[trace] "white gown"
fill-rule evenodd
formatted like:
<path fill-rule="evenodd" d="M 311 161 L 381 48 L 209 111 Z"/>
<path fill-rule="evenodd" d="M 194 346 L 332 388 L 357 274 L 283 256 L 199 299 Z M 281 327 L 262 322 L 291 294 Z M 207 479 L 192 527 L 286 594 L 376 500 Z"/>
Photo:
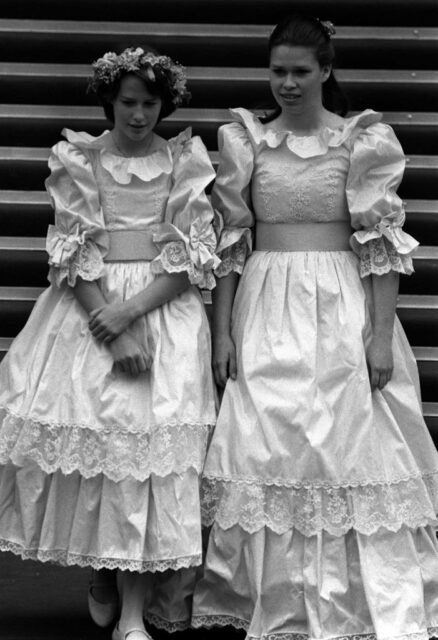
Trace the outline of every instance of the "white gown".
<path fill-rule="evenodd" d="M 114 371 L 112 357 L 107 347 L 93 338 L 87 326 L 89 319 L 70 289 L 79 274 L 85 280 L 99 280 L 104 295 L 111 301 L 128 299 L 145 288 L 161 272 L 187 271 L 192 283 L 207 287 L 213 286 L 215 235 L 211 225 L 213 212 L 203 189 L 215 176 L 202 140 L 185 131 L 146 157 L 126 158 L 116 154 L 109 132 L 97 137 L 66 131 L 68 141 L 59 142 L 52 150 L 47 188 L 54 205 L 56 225 L 49 229 L 47 248 L 49 254 L 51 286 L 40 296 L 24 329 L 18 334 L 0 368 L 0 548 L 31 559 L 99 568 L 161 572 L 200 565 L 202 554 L 200 524 L 199 481 L 209 435 L 215 422 L 215 398 L 211 372 L 209 328 L 200 292 L 195 286 L 133 323 L 130 330 L 153 358 L 151 370 L 135 378 Z M 110 230 L 147 230 L 154 227 L 160 252 L 154 261 L 105 262 Z"/>
<path fill-rule="evenodd" d="M 411 254 L 417 243 L 400 229 L 404 219 L 401 201 L 395 192 L 403 173 L 405 157 L 391 129 L 371 110 L 349 119 L 338 130 L 325 129 L 319 136 L 297 137 L 287 132 L 272 132 L 251 113 L 241 108 L 232 112 L 236 121 L 220 129 L 221 161 L 212 201 L 225 221 L 218 251 L 223 261 L 218 275 L 234 270 L 242 273 L 233 306 L 232 333 L 237 349 L 237 380 L 228 380 L 204 470 L 203 491 L 204 525 L 212 525 L 204 572 L 195 592 L 193 625 L 228 625 L 246 629 L 250 640 L 408 639 L 423 640 L 438 633 L 438 545 L 435 532 L 438 508 L 438 456 L 422 416 L 416 362 L 397 317 L 393 336 L 394 374 L 384 390 L 371 393 L 365 355 L 371 332 L 370 273 L 412 272 Z M 351 251 L 250 252 L 250 229 L 256 221 L 273 223 L 352 221 Z"/>

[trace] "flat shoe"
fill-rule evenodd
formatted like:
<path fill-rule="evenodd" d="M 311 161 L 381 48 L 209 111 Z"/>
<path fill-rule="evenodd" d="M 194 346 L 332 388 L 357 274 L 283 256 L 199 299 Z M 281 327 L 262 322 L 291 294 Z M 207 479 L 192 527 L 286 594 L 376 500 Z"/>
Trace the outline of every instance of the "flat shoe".
<path fill-rule="evenodd" d="M 117 624 L 113 631 L 112 636 L 112 640 L 129 640 L 128 636 L 133 632 L 142 633 L 146 640 L 152 640 L 151 636 L 143 629 L 138 628 L 134 628 L 127 631 L 123 633 L 119 628 L 119 625 Z"/>
<path fill-rule="evenodd" d="M 97 626 L 104 628 L 109 626 L 114 623 L 118 615 L 118 603 L 116 600 L 106 603 L 101 603 L 95 599 L 92 593 L 93 587 L 94 586 L 91 582 L 88 592 L 88 607 L 91 618 Z"/>

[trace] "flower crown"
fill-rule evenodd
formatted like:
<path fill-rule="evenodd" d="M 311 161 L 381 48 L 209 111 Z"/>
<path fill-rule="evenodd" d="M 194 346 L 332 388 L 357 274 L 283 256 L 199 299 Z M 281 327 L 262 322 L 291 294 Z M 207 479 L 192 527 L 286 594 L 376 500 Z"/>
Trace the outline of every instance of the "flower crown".
<path fill-rule="evenodd" d="M 336 30 L 334 24 L 330 21 L 324 21 L 317 18 L 317 20 L 321 26 L 324 31 L 324 32 L 328 39 L 331 39 L 332 36 L 336 34 Z"/>
<path fill-rule="evenodd" d="M 149 81 L 156 82 L 157 78 L 166 82 L 172 97 L 172 101 L 177 107 L 191 96 L 186 87 L 186 74 L 183 66 L 173 61 L 170 57 L 162 55 L 156 55 L 150 52 L 145 52 L 141 47 L 135 48 L 127 48 L 119 56 L 114 52 L 108 52 L 92 64 L 93 74 L 89 81 L 89 86 L 95 93 L 101 83 L 112 84 L 124 73 L 139 71 L 144 71 Z"/>

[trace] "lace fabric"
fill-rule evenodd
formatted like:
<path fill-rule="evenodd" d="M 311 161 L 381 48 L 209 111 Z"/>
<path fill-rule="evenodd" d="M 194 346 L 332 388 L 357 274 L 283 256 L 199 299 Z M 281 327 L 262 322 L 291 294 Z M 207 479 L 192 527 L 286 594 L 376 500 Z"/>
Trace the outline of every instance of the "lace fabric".
<path fill-rule="evenodd" d="M 215 280 L 211 271 L 202 269 L 196 266 L 189 257 L 184 241 L 178 240 L 166 243 L 160 253 L 151 264 L 153 273 L 158 274 L 166 272 L 169 273 L 179 273 L 185 271 L 187 272 L 191 283 L 205 289 L 213 289 L 215 285 Z"/>
<path fill-rule="evenodd" d="M 200 424 L 176 423 L 156 425 L 146 431 L 136 432 L 119 429 L 117 425 L 102 427 L 83 425 L 44 423 L 29 416 L 12 415 L 7 409 L 0 409 L 0 463 L 5 464 L 10 461 L 21 467 L 26 461 L 31 460 L 47 473 L 52 473 L 58 469 L 67 475 L 77 469 L 83 477 L 89 478 L 102 473 L 116 482 L 130 476 L 140 481 L 147 479 L 152 473 L 162 477 L 172 473 L 181 473 L 192 467 L 199 473 L 202 469 L 207 444 L 212 425 Z"/>
<path fill-rule="evenodd" d="M 360 269 L 360 275 L 362 278 L 372 274 L 381 275 L 388 273 L 392 270 L 402 274 L 409 275 L 413 273 L 413 265 L 411 255 L 400 255 L 394 246 L 385 237 L 381 237 L 370 240 L 359 247 Z"/>
<path fill-rule="evenodd" d="M 261 484 L 254 481 L 236 481 L 204 477 L 202 485 L 202 521 L 206 527 L 216 522 L 223 530 L 238 525 L 250 534 L 267 527 L 279 535 L 295 527 L 305 536 L 312 536 L 323 530 L 335 536 L 343 536 L 350 528 L 367 535 L 374 533 L 381 527 L 397 532 L 403 525 L 414 528 L 431 524 L 438 525 L 438 472 L 391 482 L 377 482 L 353 486 L 306 485 L 300 484 L 287 486 L 275 484 Z"/>
<path fill-rule="evenodd" d="M 83 244 L 80 244 L 67 265 L 55 266 L 50 266 L 49 281 L 59 287 L 65 279 L 70 287 L 74 287 L 78 276 L 87 281 L 92 281 L 96 280 L 102 276 L 104 271 L 104 264 L 101 253 L 94 242 L 90 240 L 86 240 Z"/>
<path fill-rule="evenodd" d="M 232 616 L 224 615 L 195 615 L 192 620 L 192 626 L 195 628 L 206 628 L 230 626 L 234 627 L 235 629 L 248 631 L 249 626 L 249 622 L 245 620 Z M 438 635 L 438 626 L 432 625 L 422 631 L 393 636 L 389 636 L 385 638 L 379 638 L 379 640 L 428 640 Z M 306 633 L 296 632 L 290 633 L 273 633 L 256 636 L 248 634 L 245 640 L 311 640 L 310 636 Z M 375 633 L 365 633 L 361 634 L 349 634 L 333 637 L 326 640 L 378 640 Z"/>
<path fill-rule="evenodd" d="M 156 560 L 147 560 L 103 557 L 89 556 L 77 554 L 64 550 L 46 550 L 35 548 L 27 549 L 17 544 L 7 540 L 0 540 L 0 550 L 12 552 L 24 559 L 36 560 L 42 562 L 51 562 L 65 566 L 70 566 L 74 565 L 82 567 L 90 567 L 96 570 L 107 569 L 114 570 L 116 569 L 140 572 L 163 572 L 169 570 L 175 571 L 181 569 L 199 566 L 202 561 L 201 555 L 197 555 L 175 558 Z"/>
<path fill-rule="evenodd" d="M 150 624 L 154 625 L 157 629 L 161 629 L 169 633 L 179 632 L 190 628 L 190 620 L 169 621 L 158 615 L 150 612 L 146 612 L 144 617 Z"/>
<path fill-rule="evenodd" d="M 241 238 L 234 244 L 224 249 L 219 256 L 221 260 L 220 264 L 216 269 L 214 274 L 218 277 L 224 277 L 233 271 L 239 274 L 242 274 L 245 262 L 249 253 L 248 243 L 245 236 L 241 236 Z"/>

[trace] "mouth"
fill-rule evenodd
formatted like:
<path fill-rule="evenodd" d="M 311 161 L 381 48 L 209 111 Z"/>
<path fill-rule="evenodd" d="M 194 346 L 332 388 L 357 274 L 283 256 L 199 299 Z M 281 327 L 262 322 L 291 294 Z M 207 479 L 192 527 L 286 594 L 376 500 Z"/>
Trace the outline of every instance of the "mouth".
<path fill-rule="evenodd" d="M 281 98 L 286 102 L 292 102 L 290 103 L 297 101 L 300 97 L 300 95 L 296 94 L 280 94 Z"/>
<path fill-rule="evenodd" d="M 146 127 L 146 125 L 136 125 L 130 124 L 129 126 L 133 131 L 138 132 L 144 131 Z"/>

